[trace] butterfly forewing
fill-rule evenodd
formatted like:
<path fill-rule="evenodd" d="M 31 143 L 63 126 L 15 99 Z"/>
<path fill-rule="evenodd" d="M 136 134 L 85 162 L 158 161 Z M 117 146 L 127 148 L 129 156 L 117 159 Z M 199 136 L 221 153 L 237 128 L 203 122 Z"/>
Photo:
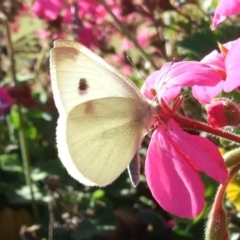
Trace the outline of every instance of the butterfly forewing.
<path fill-rule="evenodd" d="M 135 85 L 125 77 L 119 73 L 119 72 L 89 50 L 77 43 L 69 41 L 58 40 L 51 52 L 51 56 L 50 67 L 53 90 L 57 89 L 54 95 L 54 99 L 59 112 L 66 113 L 79 104 L 91 100 L 106 97 L 128 97 L 141 100 L 144 100 Z M 79 79 L 86 79 L 88 86 L 88 93 L 80 96 L 78 88 L 79 88 Z"/>

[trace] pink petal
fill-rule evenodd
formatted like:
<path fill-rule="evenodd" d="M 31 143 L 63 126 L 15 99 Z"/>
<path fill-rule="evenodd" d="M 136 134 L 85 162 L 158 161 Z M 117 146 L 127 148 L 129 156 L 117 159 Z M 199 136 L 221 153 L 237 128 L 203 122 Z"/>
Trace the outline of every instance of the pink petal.
<path fill-rule="evenodd" d="M 79 8 L 79 12 L 78 12 L 80 19 L 89 19 L 90 16 L 94 21 L 96 24 L 101 24 L 103 20 L 105 20 L 107 13 L 107 12 L 103 5 L 100 4 L 98 0 L 87 0 L 83 1 L 78 1 Z M 110 5 L 109 7 L 111 7 Z"/>
<path fill-rule="evenodd" d="M 146 81 L 149 86 L 153 86 L 157 91 L 158 97 L 159 99 L 163 98 L 163 99 L 167 104 L 176 97 L 180 92 L 182 87 L 198 85 L 199 86 L 213 86 L 217 84 L 222 78 L 220 74 L 204 63 L 191 61 L 182 61 L 184 62 L 172 63 L 167 63 L 163 65 L 161 69 L 155 72 L 148 77 Z"/>
<path fill-rule="evenodd" d="M 223 46 L 229 50 L 233 47 L 232 46 L 240 39 L 239 37 L 238 39 L 231 41 L 228 42 L 223 44 Z"/>
<path fill-rule="evenodd" d="M 201 62 L 206 64 L 211 67 L 211 68 L 215 70 L 219 70 L 223 72 L 225 72 L 225 59 L 223 55 L 216 50 L 213 51 L 209 54 L 204 57 L 201 61 Z M 225 47 L 225 44 L 224 45 Z"/>
<path fill-rule="evenodd" d="M 191 164 L 198 170 L 204 172 L 209 176 L 222 184 L 226 181 L 228 174 L 226 167 L 225 167 L 223 159 L 218 149 L 209 139 L 194 135 L 191 135 L 182 130 L 177 123 L 173 120 L 169 120 L 167 127 L 168 127 L 169 133 L 171 135 L 172 143 L 176 148 L 177 146 L 184 156 L 185 155 L 189 162 Z"/>
<path fill-rule="evenodd" d="M 200 214 L 204 207 L 204 186 L 197 172 L 179 150 L 179 149 L 172 146 L 169 140 L 171 138 L 167 129 L 163 125 L 154 132 L 148 149 L 145 168 L 147 181 L 153 195 L 156 200 L 166 211 L 183 218 L 189 218 L 194 217 Z"/>
<path fill-rule="evenodd" d="M 240 49 L 240 39 L 238 39 L 233 45 L 231 49 L 229 50 L 225 60 L 227 76 L 224 88 L 224 91 L 229 92 L 230 92 L 240 86 L 240 73 L 239 69 L 240 63 L 240 53 L 239 55 Z"/>
<path fill-rule="evenodd" d="M 222 22 L 225 18 L 225 17 L 230 16 L 235 14 L 240 13 L 240 0 L 220 0 L 220 1 L 215 11 L 214 18 L 213 16 L 212 28 L 213 30 L 217 28 L 218 24 Z"/>
<path fill-rule="evenodd" d="M 157 87 L 159 83 L 162 83 L 164 85 L 169 80 L 168 75 L 169 72 L 173 66 L 173 63 L 167 62 L 169 63 L 165 63 L 161 68 L 161 69 L 154 72 L 150 75 L 148 76 L 141 89 L 141 91 L 146 98 L 151 99 L 154 97 L 151 91 L 151 89 L 153 89 L 157 90 Z M 177 90 L 176 90 L 174 94 L 170 91 L 166 98 L 170 98 L 170 100 L 175 98 L 179 93 L 181 89 L 181 87 L 177 87 L 175 86 Z M 158 94 L 159 96 L 159 93 Z"/>
<path fill-rule="evenodd" d="M 63 1 L 61 0 L 36 0 L 33 5 L 33 12 L 38 16 L 47 20 L 49 20 L 51 21 L 56 19 L 60 12 L 60 11 L 63 7 Z"/>
<path fill-rule="evenodd" d="M 145 48 L 146 47 L 148 46 L 149 42 L 149 34 L 147 28 L 141 28 L 137 33 L 137 39 L 138 41 L 140 46 Z"/>
<path fill-rule="evenodd" d="M 155 83 L 160 71 L 161 70 L 159 70 L 154 72 L 150 75 L 149 75 L 143 84 L 141 88 L 141 90 L 142 94 L 146 97 L 145 98 L 152 100 L 154 97 L 152 91 L 151 93 L 151 89 L 155 89 Z"/>
<path fill-rule="evenodd" d="M 199 86 L 197 85 L 192 87 L 192 93 L 195 99 L 196 98 L 200 103 L 204 103 L 204 104 L 208 103 L 215 97 L 220 93 L 222 92 L 224 85 L 225 81 L 220 81 L 219 83 L 212 87 L 204 86 Z"/>
<path fill-rule="evenodd" d="M 96 30 L 94 33 L 94 28 L 79 27 L 78 34 L 79 42 L 88 47 L 89 48 L 98 47 L 98 45 Z"/>
<path fill-rule="evenodd" d="M 164 69 L 164 72 L 158 81 L 159 86 L 160 85 L 166 85 L 166 89 L 172 86 L 183 86 L 181 87 L 197 85 L 212 86 L 213 86 L 219 82 L 220 76 L 211 68 L 207 65 L 203 63 L 195 61 L 181 61 L 183 62 L 179 62 L 172 64 L 173 63 L 169 64 L 170 63 L 164 64 L 164 65 L 161 70 Z"/>

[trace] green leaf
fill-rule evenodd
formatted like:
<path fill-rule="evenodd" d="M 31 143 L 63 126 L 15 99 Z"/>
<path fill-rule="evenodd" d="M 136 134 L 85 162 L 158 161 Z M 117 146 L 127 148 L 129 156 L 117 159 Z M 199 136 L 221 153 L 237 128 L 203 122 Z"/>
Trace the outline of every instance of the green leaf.
<path fill-rule="evenodd" d="M 179 50 L 182 54 L 185 54 L 187 59 L 201 60 L 204 57 L 208 54 L 215 49 L 218 49 L 218 45 L 217 42 L 224 43 L 234 40 L 239 37 L 240 37 L 240 27 L 238 26 L 228 26 L 224 25 L 220 27 L 216 30 L 212 32 L 210 28 L 201 29 L 197 32 L 191 35 L 187 36 L 177 43 Z"/>

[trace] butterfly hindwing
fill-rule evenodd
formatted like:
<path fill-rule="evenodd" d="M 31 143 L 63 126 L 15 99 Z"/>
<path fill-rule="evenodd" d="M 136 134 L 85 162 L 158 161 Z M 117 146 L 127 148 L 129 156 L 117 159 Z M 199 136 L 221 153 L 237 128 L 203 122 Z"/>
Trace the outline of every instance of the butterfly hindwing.
<path fill-rule="evenodd" d="M 142 119 L 145 111 L 141 104 L 136 104 L 135 100 L 123 98 L 106 98 L 102 99 L 94 100 L 79 105 L 70 112 L 65 122 L 60 120 L 57 129 L 57 136 L 59 155 L 68 171 L 74 178 L 86 185 L 95 185 L 104 186 L 110 183 L 114 180 L 124 171 L 138 149 L 145 131 L 144 125 Z"/>

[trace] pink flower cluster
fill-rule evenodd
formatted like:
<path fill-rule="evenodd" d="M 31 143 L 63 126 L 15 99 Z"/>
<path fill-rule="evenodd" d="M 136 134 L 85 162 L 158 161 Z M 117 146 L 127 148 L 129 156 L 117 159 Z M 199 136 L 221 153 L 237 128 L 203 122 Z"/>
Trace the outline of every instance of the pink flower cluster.
<path fill-rule="evenodd" d="M 179 96 L 181 91 L 184 87 L 191 87 L 192 95 L 202 104 L 206 104 L 207 112 L 207 119 L 212 129 L 218 129 L 225 126 L 238 126 L 240 123 L 240 108 L 230 100 L 214 98 L 223 92 L 230 93 L 228 92 L 237 91 L 240 86 L 240 39 L 219 46 L 220 52 L 216 50 L 205 57 L 199 62 L 187 61 L 176 63 L 167 63 L 163 65 L 161 69 L 151 74 L 145 82 L 142 88 L 142 92 L 146 98 L 153 100 L 157 98 L 160 106 L 160 111 L 155 119 L 153 123 L 155 131 L 152 136 L 147 154 L 145 170 L 148 184 L 153 195 L 156 200 L 166 211 L 184 218 L 194 217 L 200 214 L 204 207 L 204 198 L 205 194 L 204 187 L 198 172 L 203 172 L 223 185 L 227 178 L 228 173 L 221 155 L 217 147 L 209 140 L 203 137 L 187 133 L 181 128 L 186 128 L 191 127 L 191 122 L 185 118 L 179 116 L 176 112 L 180 100 Z M 220 0 L 213 19 L 213 29 L 226 17 L 240 12 L 240 0 Z"/>
<path fill-rule="evenodd" d="M 42 38 L 50 37 L 48 36 L 54 32 L 54 34 L 50 36 L 55 39 L 60 38 L 65 38 L 70 29 L 76 34 L 78 38 L 77 40 L 89 48 L 100 47 L 100 44 L 107 35 L 112 35 L 113 28 L 110 24 L 106 24 L 109 14 L 103 5 L 96 0 L 84 0 L 73 2 L 75 1 L 53 0 L 35 0 L 33 6 L 33 13 L 38 17 L 47 21 L 52 28 L 51 31 L 41 30 L 38 32 L 38 36 Z M 127 16 L 123 17 L 123 11 L 130 11 L 133 7 L 131 1 L 122 1 L 104 0 L 113 14 L 120 20 L 131 22 L 133 23 L 136 14 L 129 13 Z M 136 38 L 142 48 L 146 47 L 150 36 L 146 28 L 137 29 Z M 126 37 L 123 37 L 121 43 L 120 51 L 125 51 L 134 48 L 134 44 Z M 115 34 L 119 34 L 118 30 Z M 125 73 L 129 73 L 127 69 Z"/>
<path fill-rule="evenodd" d="M 35 15 L 46 20 L 50 22 L 59 22 L 62 24 L 67 26 L 67 28 L 71 29 L 75 27 L 79 38 L 78 40 L 82 43 L 89 47 L 93 45 L 97 47 L 97 42 L 95 36 L 100 33 L 96 29 L 97 25 L 102 23 L 105 18 L 107 14 L 105 9 L 98 1 L 94 0 L 88 0 L 78 1 L 74 5 L 73 1 L 55 0 L 36 0 L 33 5 L 33 11 Z M 59 32 L 55 37 L 57 38 L 61 37 L 65 37 L 66 31 L 67 30 L 63 31 Z M 40 36 L 47 36 L 42 31 Z"/>

